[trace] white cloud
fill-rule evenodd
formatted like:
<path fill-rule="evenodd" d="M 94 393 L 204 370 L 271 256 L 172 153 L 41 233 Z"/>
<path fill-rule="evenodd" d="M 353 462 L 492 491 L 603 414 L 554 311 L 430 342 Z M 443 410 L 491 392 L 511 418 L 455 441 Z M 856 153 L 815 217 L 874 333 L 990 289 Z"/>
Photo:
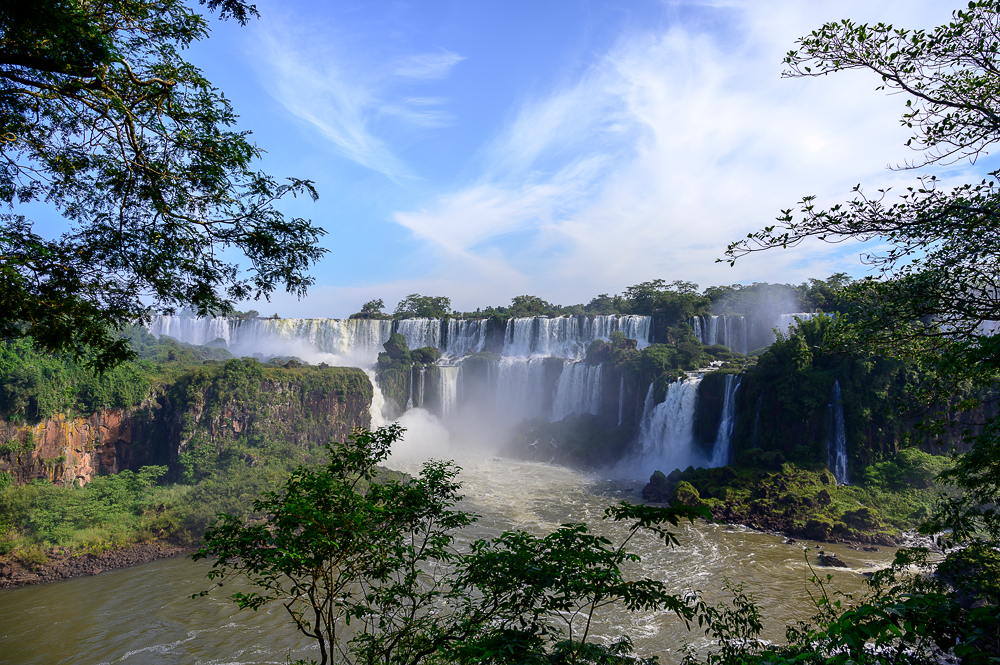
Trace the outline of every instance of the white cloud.
<path fill-rule="evenodd" d="M 272 15 L 269 21 L 257 29 L 254 60 L 262 70 L 262 77 L 272 96 L 292 114 L 310 125 L 345 158 L 399 181 L 415 177 L 412 168 L 399 157 L 390 139 L 413 131 L 445 127 L 454 123 L 454 116 L 443 109 L 449 100 L 439 97 L 424 97 L 402 94 L 400 83 L 446 78 L 463 56 L 445 50 L 435 53 L 420 53 L 388 58 L 356 51 L 357 46 L 331 26 L 292 24 Z"/>
<path fill-rule="evenodd" d="M 446 50 L 436 53 L 412 54 L 399 59 L 395 64 L 392 72 L 397 76 L 415 79 L 439 79 L 446 78 L 457 63 L 465 59 L 463 56 Z"/>
<path fill-rule="evenodd" d="M 465 273 L 452 288 L 468 287 L 516 295 L 529 283 L 533 293 L 564 304 L 656 277 L 692 280 L 706 285 L 744 281 L 799 281 L 844 270 L 858 274 L 857 252 L 846 246 L 814 243 L 792 250 L 743 258 L 734 270 L 715 263 L 730 242 L 764 226 L 804 195 L 817 194 L 825 206 L 846 199 L 854 183 L 865 182 L 871 187 L 910 184 L 914 174 L 886 172 L 885 165 L 906 158 L 906 131 L 898 126 L 901 100 L 876 91 L 877 79 L 858 72 L 808 80 L 781 80 L 781 58 L 797 37 L 830 18 L 853 15 L 849 6 L 807 12 L 793 2 L 727 4 L 728 34 L 744 34 L 743 43 L 720 43 L 715 36 L 676 25 L 663 33 L 626 34 L 579 79 L 550 94 L 524 103 L 506 128 L 486 147 L 480 176 L 466 186 L 436 197 L 420 211 L 398 211 L 393 218 L 446 256 L 467 266 L 478 258 L 495 266 L 489 278 Z M 902 14 L 902 3 L 876 20 L 915 16 L 913 7 Z"/>

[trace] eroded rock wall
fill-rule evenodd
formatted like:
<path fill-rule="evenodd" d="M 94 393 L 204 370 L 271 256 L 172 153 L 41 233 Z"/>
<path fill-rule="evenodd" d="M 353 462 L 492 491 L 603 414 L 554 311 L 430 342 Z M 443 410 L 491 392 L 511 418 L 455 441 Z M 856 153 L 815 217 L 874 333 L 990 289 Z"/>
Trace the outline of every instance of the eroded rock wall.
<path fill-rule="evenodd" d="M 155 464 L 174 466 L 179 455 L 193 439 L 216 441 L 237 439 L 253 428 L 266 428 L 269 435 L 299 446 L 343 439 L 356 427 L 370 427 L 371 384 L 363 371 L 346 368 L 331 368 L 319 371 L 339 373 L 338 390 L 315 388 L 304 382 L 264 379 L 259 382 L 252 401 L 214 396 L 212 384 L 199 385 L 196 390 L 174 390 L 175 386 L 160 386 L 138 407 L 126 410 L 104 409 L 86 417 L 59 416 L 34 423 L 0 420 L 0 473 L 10 473 L 17 485 L 41 478 L 60 485 L 89 483 L 95 476 Z"/>

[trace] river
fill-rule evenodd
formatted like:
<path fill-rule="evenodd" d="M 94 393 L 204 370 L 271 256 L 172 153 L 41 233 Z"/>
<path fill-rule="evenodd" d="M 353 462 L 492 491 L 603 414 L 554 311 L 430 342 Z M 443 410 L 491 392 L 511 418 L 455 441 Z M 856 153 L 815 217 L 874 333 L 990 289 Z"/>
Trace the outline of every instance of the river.
<path fill-rule="evenodd" d="M 284 663 L 288 659 L 317 657 L 309 641 L 294 631 L 280 605 L 260 612 L 240 611 L 217 590 L 212 597 L 191 599 L 191 595 L 209 587 L 205 575 L 211 564 L 181 557 L 42 586 L 0 590 L 0 662 L 21 665 L 63 663 L 125 663 L 129 665 Z M 585 521 L 614 540 L 625 528 L 599 523 L 605 506 L 623 500 L 638 501 L 643 482 L 612 480 L 551 465 L 498 458 L 472 447 L 452 446 L 431 418 L 418 411 L 403 418 L 410 431 L 388 465 L 411 473 L 418 470 L 420 461 L 429 457 L 454 459 L 463 468 L 464 508 L 483 516 L 473 529 L 462 535 L 465 540 L 490 536 L 512 527 L 542 534 L 566 522 Z M 816 566 L 815 544 L 788 545 L 778 536 L 698 521 L 676 529 L 681 546 L 667 550 L 651 538 L 632 541 L 643 559 L 635 573 L 664 581 L 678 592 L 697 588 L 715 603 L 726 600 L 725 579 L 740 581 L 756 597 L 766 619 L 764 637 L 780 641 L 786 623 L 811 614 L 806 556 Z M 700 648 L 707 644 L 702 633 L 690 631 L 672 614 L 612 612 L 601 618 L 600 635 L 630 634 L 640 654 L 658 654 L 664 663 L 678 663 L 685 642 Z M 822 545 L 853 566 L 848 569 L 832 569 L 835 586 L 845 592 L 860 592 L 864 572 L 888 564 L 893 552 L 865 553 L 834 545 Z"/>

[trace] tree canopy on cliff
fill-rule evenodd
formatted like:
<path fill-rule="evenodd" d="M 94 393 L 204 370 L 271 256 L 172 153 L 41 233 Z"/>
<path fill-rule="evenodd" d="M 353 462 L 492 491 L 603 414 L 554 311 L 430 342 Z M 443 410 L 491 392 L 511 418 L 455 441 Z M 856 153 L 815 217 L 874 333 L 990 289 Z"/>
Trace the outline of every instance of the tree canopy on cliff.
<path fill-rule="evenodd" d="M 107 368 L 132 355 L 127 343 L 115 337 L 115 329 L 146 318 L 151 310 L 189 307 L 201 314 L 229 311 L 233 300 L 267 296 L 280 286 L 301 296 L 312 281 L 305 271 L 326 251 L 316 246 L 323 230 L 300 218 L 288 219 L 274 205 L 285 195 L 317 197 L 311 181 L 292 178 L 282 182 L 251 167 L 262 151 L 248 139 L 248 132 L 234 130 L 237 118 L 229 101 L 196 68 L 182 58 L 179 51 L 208 36 L 208 21 L 179 0 L 102 0 L 87 3 L 39 0 L 28 3 L 5 3 L 0 13 L 0 197 L 9 209 L 0 215 L 0 337 L 32 336 L 46 349 L 82 356 L 91 348 L 97 368 Z M 29 203 L 46 203 L 68 221 L 69 230 L 55 238 L 42 238 L 24 211 Z M 258 14 L 255 7 L 240 0 L 201 0 L 209 9 L 243 24 Z M 224 250 L 238 249 L 250 263 L 245 272 Z"/>
<path fill-rule="evenodd" d="M 419 294 L 410 294 L 397 304 L 394 314 L 397 318 L 409 318 L 413 317 L 432 318 L 441 318 L 451 315 L 451 303 L 450 298 L 443 296 L 423 296 Z"/>

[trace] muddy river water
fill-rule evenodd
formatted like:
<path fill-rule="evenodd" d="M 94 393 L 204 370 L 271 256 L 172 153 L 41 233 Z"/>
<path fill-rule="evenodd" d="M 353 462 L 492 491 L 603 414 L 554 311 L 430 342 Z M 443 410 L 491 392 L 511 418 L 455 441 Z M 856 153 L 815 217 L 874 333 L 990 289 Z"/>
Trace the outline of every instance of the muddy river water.
<path fill-rule="evenodd" d="M 205 576 L 210 564 L 180 557 L 116 571 L 39 586 L 0 591 L 0 662 L 22 665 L 64 663 L 124 663 L 128 665 L 284 663 L 289 659 L 316 657 L 311 644 L 294 630 L 280 605 L 260 612 L 240 611 L 218 591 L 210 599 L 188 597 L 208 587 Z M 664 581 L 678 592 L 696 588 L 717 603 L 727 598 L 726 579 L 738 580 L 755 596 L 765 615 L 765 638 L 781 640 L 786 623 L 811 615 L 809 562 L 817 565 L 815 543 L 785 544 L 781 537 L 734 527 L 699 522 L 678 527 L 679 547 L 668 550 L 652 539 L 632 540 L 643 561 L 634 573 Z M 456 448 L 434 452 L 455 459 L 463 468 L 464 508 L 483 516 L 463 539 L 485 538 L 513 527 L 543 534 L 566 522 L 587 522 L 614 540 L 625 528 L 599 523 L 605 507 L 626 498 L 638 502 L 642 481 L 611 480 L 545 464 L 514 461 Z M 665 663 L 680 661 L 682 645 L 705 646 L 703 634 L 690 631 L 673 614 L 611 612 L 601 618 L 600 636 L 631 635 L 640 654 L 658 654 Z M 890 562 L 893 552 L 865 553 L 838 546 L 823 545 L 851 565 L 847 569 L 816 569 L 834 574 L 834 585 L 845 592 L 860 592 L 865 573 Z M 395 454 L 390 466 L 415 473 L 425 452 L 403 448 Z"/>

